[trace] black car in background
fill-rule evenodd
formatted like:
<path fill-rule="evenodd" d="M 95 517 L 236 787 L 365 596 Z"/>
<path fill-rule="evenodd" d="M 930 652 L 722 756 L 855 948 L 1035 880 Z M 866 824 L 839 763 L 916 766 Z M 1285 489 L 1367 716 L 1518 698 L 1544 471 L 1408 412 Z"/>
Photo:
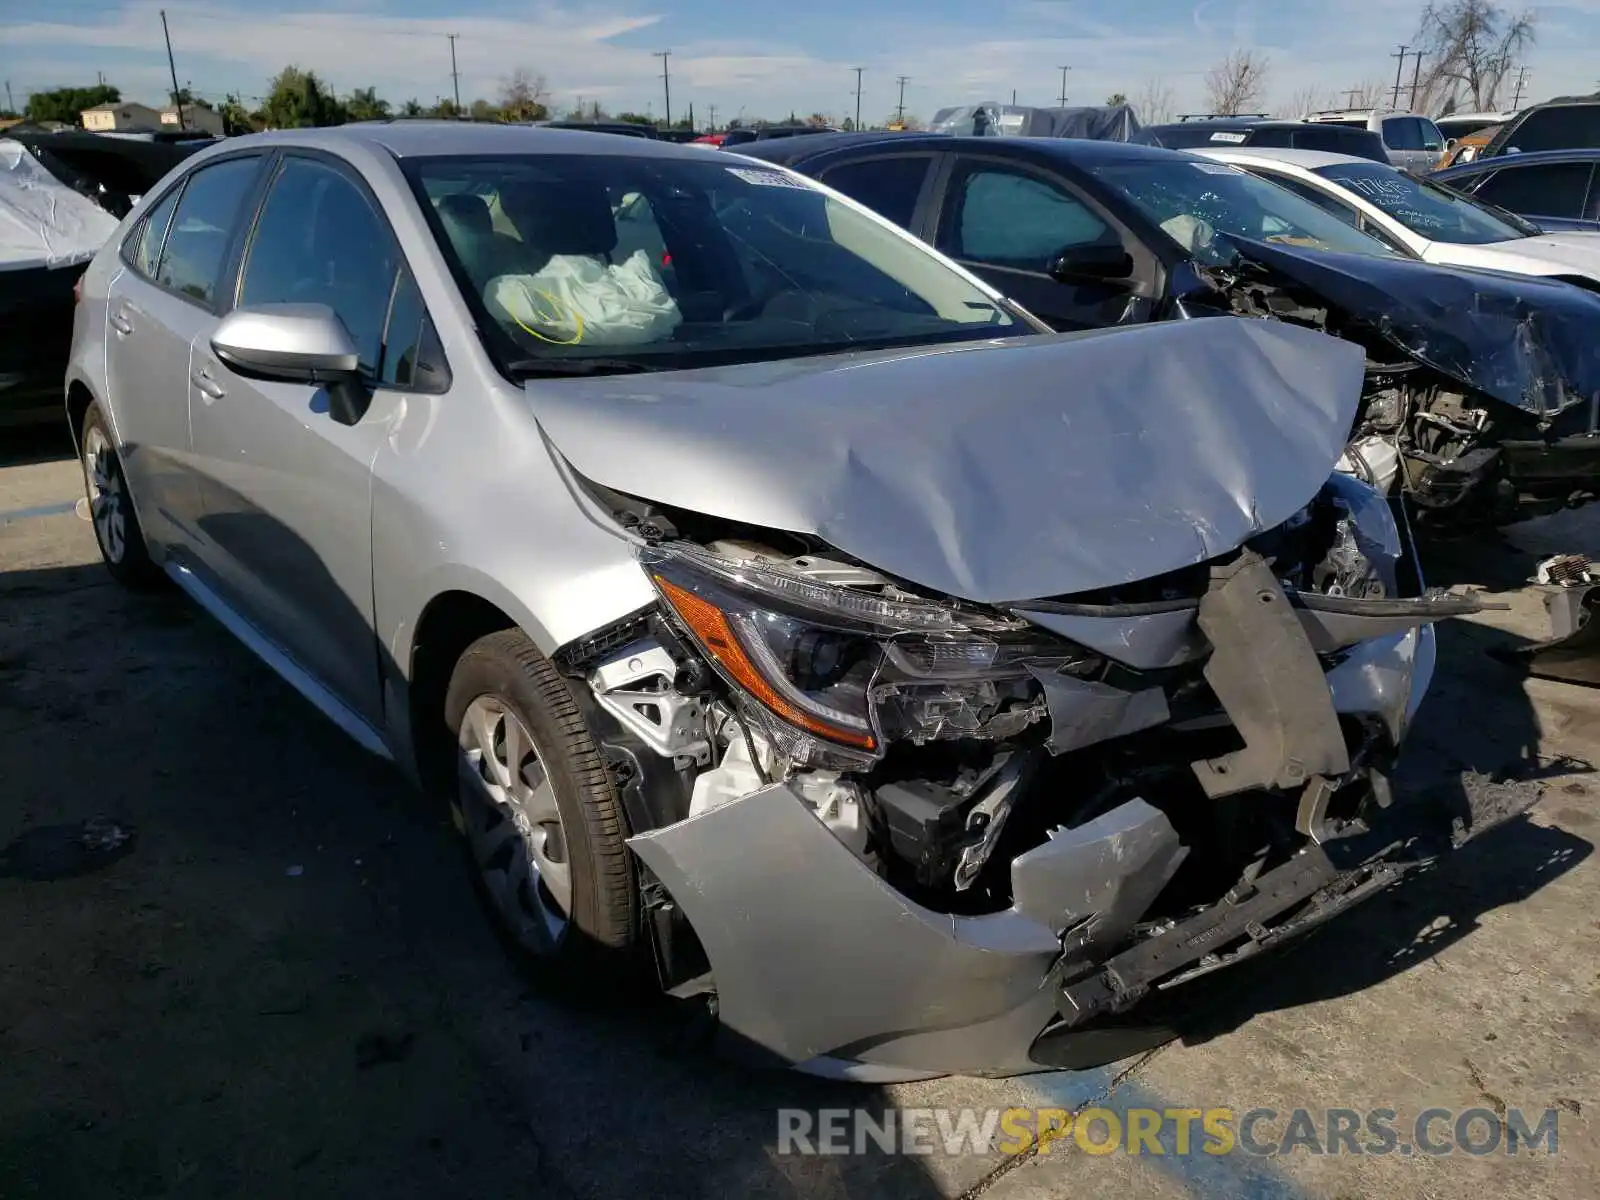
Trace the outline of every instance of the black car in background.
<path fill-rule="evenodd" d="M 841 131 L 829 126 L 791 125 L 754 128 L 738 128 L 728 130 L 722 143 L 723 149 L 752 143 L 799 137 L 837 133 Z"/>
<path fill-rule="evenodd" d="M 861 202 L 944 252 L 1057 330 L 1083 330 L 1163 320 L 1228 315 L 1292 321 L 1363 345 L 1370 363 L 1362 407 L 1349 444 L 1353 470 L 1392 496 L 1403 492 L 1432 516 L 1506 521 L 1600 496 L 1600 426 L 1590 400 L 1600 389 L 1600 358 L 1593 349 L 1600 297 L 1557 280 L 1436 266 L 1401 256 L 1294 192 L 1214 160 L 1178 151 L 1111 141 L 865 133 L 805 138 L 739 147 L 738 154 L 791 167 Z"/>
<path fill-rule="evenodd" d="M 1600 97 L 1559 98 L 1523 110 L 1502 126 L 1492 139 L 1477 155 L 1475 161 L 1522 153 L 1585 148 L 1600 148 Z"/>
<path fill-rule="evenodd" d="M 1596 177 L 1596 168 L 1600 163 L 1600 147 L 1544 151 L 1479 159 L 1432 174 L 1430 180 L 1444 184 L 1532 221 L 1543 229 L 1600 231 L 1600 181 Z"/>
<path fill-rule="evenodd" d="M 63 381 L 73 327 L 76 283 L 87 265 L 88 250 L 69 259 L 58 259 L 59 237 L 69 237 L 68 230 L 48 231 L 44 241 L 57 244 L 48 261 L 11 257 L 4 252 L 9 240 L 0 235 L 0 426 L 60 418 Z M 31 191 L 38 196 L 45 190 L 66 200 L 65 189 L 75 191 L 108 214 L 105 223 L 108 229 L 172 168 L 212 140 L 121 136 L 78 131 L 62 132 L 12 130 L 1 139 L 10 156 L 25 155 L 31 171 L 43 169 Z M 60 214 L 65 206 L 51 201 L 26 205 L 23 212 L 11 212 L 0 196 L 0 220 L 49 227 L 52 212 Z"/>
<path fill-rule="evenodd" d="M 1350 155 L 1385 163 L 1390 161 L 1383 139 L 1374 131 L 1324 123 L 1220 117 L 1144 127 L 1129 139 L 1132 143 L 1182 150 L 1213 146 L 1246 146 L 1319 150 Z"/>

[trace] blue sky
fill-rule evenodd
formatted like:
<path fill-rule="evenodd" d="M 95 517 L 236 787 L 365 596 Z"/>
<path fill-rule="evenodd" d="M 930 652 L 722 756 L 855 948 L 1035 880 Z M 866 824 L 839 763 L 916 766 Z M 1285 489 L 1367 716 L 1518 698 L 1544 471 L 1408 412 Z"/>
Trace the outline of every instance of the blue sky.
<path fill-rule="evenodd" d="M 1140 100 L 1165 90 L 1175 112 L 1202 108 L 1206 69 L 1234 47 L 1254 48 L 1272 61 L 1264 107 L 1331 106 L 1346 88 L 1393 84 L 1396 45 L 1413 35 L 1422 0 L 1006 0 L 875 0 L 825 0 L 768 8 L 722 0 L 579 0 L 574 4 L 510 3 L 505 0 L 283 0 L 279 12 L 221 2 L 165 0 L 180 80 L 203 94 L 262 94 L 271 75 L 289 62 L 319 72 L 341 92 L 369 85 L 393 101 L 450 95 L 450 33 L 455 33 L 462 97 L 494 96 L 507 74 L 520 68 L 545 77 L 558 109 L 597 98 L 608 109 L 662 112 L 661 62 L 651 52 L 670 48 L 674 116 L 693 103 L 702 124 L 714 104 L 720 120 L 735 115 L 776 117 L 820 111 L 838 119 L 855 113 L 855 66 L 863 66 L 862 116 L 876 121 L 895 109 L 897 75 L 907 75 L 906 108 L 925 118 L 939 107 L 986 99 L 1048 105 L 1058 98 L 1065 63 L 1069 102 L 1098 103 L 1115 90 Z M 19 105 L 27 91 L 94 81 L 100 71 L 130 98 L 160 102 L 168 85 L 158 0 L 0 0 L 0 67 Z M 1532 98 L 1594 89 L 1600 76 L 1600 0 L 1537 5 L 1541 38 L 1527 58 Z"/>

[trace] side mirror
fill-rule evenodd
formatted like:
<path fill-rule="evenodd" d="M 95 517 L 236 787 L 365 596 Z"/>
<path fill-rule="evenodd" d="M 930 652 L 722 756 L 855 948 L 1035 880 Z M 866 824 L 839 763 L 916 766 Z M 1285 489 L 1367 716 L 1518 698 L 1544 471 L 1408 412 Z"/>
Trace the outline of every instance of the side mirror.
<path fill-rule="evenodd" d="M 249 378 L 326 385 L 332 417 L 343 424 L 352 425 L 359 421 L 370 399 L 360 379 L 358 349 L 342 321 L 327 304 L 268 304 L 236 309 L 223 318 L 209 341 L 218 358 L 236 373 Z"/>
<path fill-rule="evenodd" d="M 1049 265 L 1048 274 L 1057 281 L 1068 282 L 1085 279 L 1098 280 L 1127 280 L 1134 272 L 1133 258 L 1120 245 L 1092 244 L 1065 248 Z"/>

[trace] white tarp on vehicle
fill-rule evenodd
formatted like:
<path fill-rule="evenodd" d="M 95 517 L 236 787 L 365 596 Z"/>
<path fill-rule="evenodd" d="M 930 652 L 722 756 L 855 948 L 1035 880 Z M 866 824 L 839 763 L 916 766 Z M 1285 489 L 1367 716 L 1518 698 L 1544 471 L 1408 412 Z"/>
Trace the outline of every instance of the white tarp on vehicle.
<path fill-rule="evenodd" d="M 117 227 L 119 221 L 92 201 L 58 181 L 20 142 L 0 137 L 0 271 L 63 266 L 92 257 Z"/>

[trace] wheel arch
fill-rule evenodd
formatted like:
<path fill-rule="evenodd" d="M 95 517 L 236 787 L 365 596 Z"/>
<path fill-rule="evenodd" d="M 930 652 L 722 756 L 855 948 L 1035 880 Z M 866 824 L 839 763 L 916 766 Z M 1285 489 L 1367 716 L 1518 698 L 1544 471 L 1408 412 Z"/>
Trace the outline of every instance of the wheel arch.
<path fill-rule="evenodd" d="M 81 457 L 82 451 L 82 428 L 88 409 L 95 402 L 96 397 L 86 381 L 80 378 L 73 378 L 68 381 L 65 403 L 67 419 L 75 450 Z"/>
<path fill-rule="evenodd" d="M 454 770 L 450 735 L 444 724 L 444 704 L 452 673 L 464 650 L 481 637 L 506 629 L 524 627 L 504 608 L 473 590 L 452 587 L 433 596 L 418 615 L 407 650 L 405 674 L 409 681 L 407 718 L 419 776 L 425 789 L 440 793 L 450 788 Z"/>

